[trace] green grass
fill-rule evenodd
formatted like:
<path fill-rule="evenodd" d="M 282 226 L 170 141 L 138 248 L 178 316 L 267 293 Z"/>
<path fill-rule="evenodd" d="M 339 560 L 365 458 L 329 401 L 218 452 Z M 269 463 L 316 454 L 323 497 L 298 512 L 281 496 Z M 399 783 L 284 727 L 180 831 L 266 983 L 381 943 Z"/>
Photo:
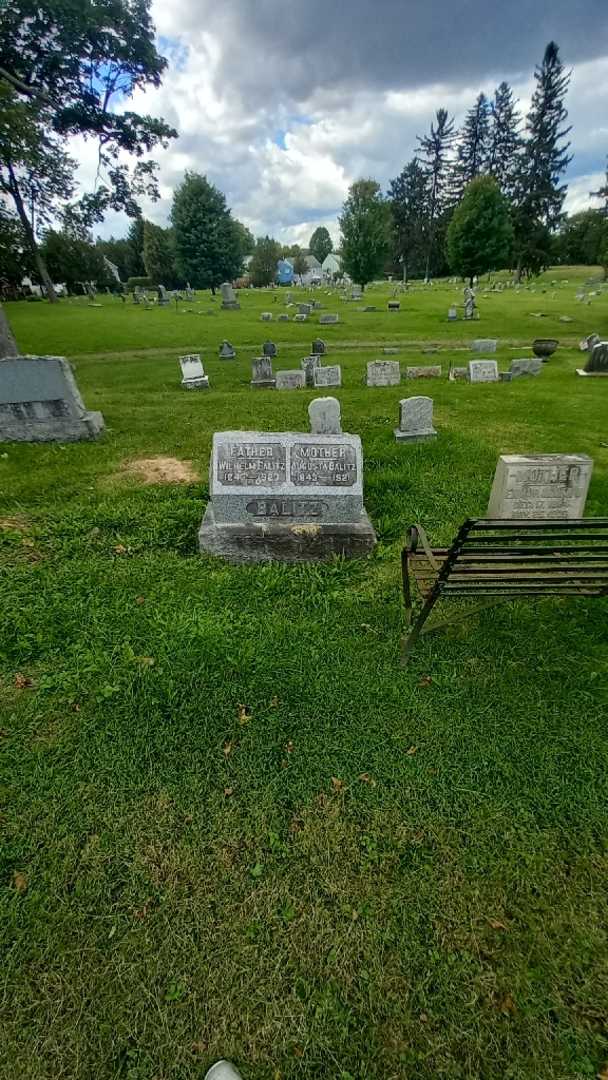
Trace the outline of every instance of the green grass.
<path fill-rule="evenodd" d="M 328 296 L 326 310 L 340 311 L 340 326 L 259 323 L 259 311 L 276 308 L 269 294 L 245 295 L 241 311 L 207 318 L 105 305 L 6 305 L 23 351 L 70 354 L 87 406 L 104 411 L 108 433 L 98 444 L 4 446 L 0 455 L 0 695 L 2 1003 L 1 1077 L 29 1080 L 198 1080 L 217 1056 L 232 1057 L 248 1080 L 506 1080 L 593 1078 L 608 1059 L 606 690 L 608 661 L 607 602 L 582 598 L 505 605 L 449 632 L 423 638 L 406 672 L 397 666 L 401 628 L 398 554 L 405 525 L 420 519 L 434 542 L 448 541 L 465 515 L 483 514 L 499 452 L 586 452 L 596 461 L 586 513 L 608 514 L 608 385 L 575 377 L 577 337 L 592 330 L 608 335 L 608 297 L 583 307 L 573 299 L 582 270 L 557 292 L 505 293 L 479 301 L 482 319 L 473 327 L 443 321 L 455 288 L 442 285 L 404 297 L 400 315 L 364 314 Z M 225 428 L 306 429 L 310 392 L 251 392 L 250 361 L 267 335 L 281 344 L 275 368 L 296 366 L 318 331 L 343 369 L 342 424 L 364 440 L 366 505 L 380 538 L 369 561 L 301 566 L 232 567 L 197 554 L 196 535 L 205 504 L 211 433 Z M 467 362 L 457 345 L 473 336 L 501 336 L 501 368 L 535 336 L 558 336 L 564 343 L 538 378 L 485 387 L 436 381 L 375 390 L 361 384 L 381 340 L 402 341 L 401 363 Z M 439 439 L 433 444 L 396 446 L 397 400 L 409 393 L 432 393 Z M 199 483 L 144 486 L 119 474 L 124 461 L 159 455 L 193 461 Z M 203 353 L 213 389 L 206 395 L 181 392 L 176 355 L 194 346 Z M 226 335 L 239 349 L 236 363 L 218 361 L 216 345 Z M 442 344 L 437 358 L 422 354 L 424 340 Z M 383 309 L 391 289 L 369 290 Z"/>

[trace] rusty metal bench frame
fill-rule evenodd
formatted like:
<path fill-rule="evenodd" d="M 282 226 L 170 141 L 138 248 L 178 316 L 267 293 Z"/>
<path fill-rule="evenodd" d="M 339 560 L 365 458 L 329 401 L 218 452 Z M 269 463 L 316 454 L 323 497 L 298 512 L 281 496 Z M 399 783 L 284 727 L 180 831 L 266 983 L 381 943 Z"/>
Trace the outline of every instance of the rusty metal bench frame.
<path fill-rule="evenodd" d="M 570 520 L 556 519 L 515 520 L 511 519 L 466 519 L 449 548 L 431 548 L 421 525 L 412 525 L 407 531 L 402 556 L 403 595 L 407 622 L 407 633 L 403 640 L 402 665 L 406 665 L 413 647 L 421 634 L 469 617 L 476 610 L 497 604 L 503 600 L 539 596 L 608 596 L 608 517 Z M 485 603 L 429 626 L 424 625 L 439 599 L 469 599 L 485 596 Z M 416 580 L 424 601 L 422 608 L 414 619 L 410 575 Z"/>

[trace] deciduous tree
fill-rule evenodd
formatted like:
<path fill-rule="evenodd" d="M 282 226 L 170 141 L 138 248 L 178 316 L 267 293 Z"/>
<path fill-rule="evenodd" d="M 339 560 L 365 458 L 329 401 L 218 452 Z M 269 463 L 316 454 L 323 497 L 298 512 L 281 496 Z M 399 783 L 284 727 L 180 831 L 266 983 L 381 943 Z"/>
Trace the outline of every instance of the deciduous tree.
<path fill-rule="evenodd" d="M 390 249 L 390 208 L 387 200 L 383 198 L 379 184 L 372 179 L 360 179 L 351 186 L 339 220 L 342 236 L 341 248 L 343 269 L 355 283 L 364 287 L 382 272 L 384 262 Z"/>
<path fill-rule="evenodd" d="M 282 250 L 280 244 L 272 238 L 267 235 L 257 239 L 255 249 L 249 267 L 249 273 L 253 284 L 257 287 L 267 286 L 276 280 L 277 263 L 281 256 Z"/>
<path fill-rule="evenodd" d="M 507 265 L 513 239 L 513 230 L 509 214 L 509 206 L 495 179 L 487 176 L 474 178 L 467 186 L 459 206 L 455 209 L 447 233 L 447 249 L 450 269 L 471 281 L 475 275 L 480 275 L 492 269 L 498 269 Z"/>

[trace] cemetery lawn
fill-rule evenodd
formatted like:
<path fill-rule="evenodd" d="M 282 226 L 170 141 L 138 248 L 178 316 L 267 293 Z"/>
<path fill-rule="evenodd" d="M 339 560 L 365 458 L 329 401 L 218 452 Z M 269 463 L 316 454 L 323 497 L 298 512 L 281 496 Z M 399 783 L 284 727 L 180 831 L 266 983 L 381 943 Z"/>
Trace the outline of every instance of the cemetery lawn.
<path fill-rule="evenodd" d="M 560 1080 L 608 1075 L 608 956 L 606 916 L 608 897 L 608 601 L 585 598 L 506 604 L 420 642 L 406 671 L 398 664 L 402 619 L 398 554 L 406 525 L 421 520 L 433 543 L 448 542 L 465 516 L 483 516 L 499 452 L 583 452 L 596 462 L 585 513 L 608 516 L 608 380 L 576 378 L 577 338 L 594 330 L 608 337 L 608 295 L 583 306 L 574 297 L 582 273 L 548 273 L 569 285 L 480 299 L 481 320 L 474 325 L 444 321 L 456 290 L 446 284 L 403 297 L 399 315 L 386 313 L 389 286 L 365 292 L 377 314 L 322 296 L 326 311 L 339 311 L 340 325 L 259 323 L 261 310 L 283 311 L 269 293 L 246 294 L 241 311 L 206 317 L 117 305 L 6 305 L 22 351 L 69 355 L 87 407 L 103 411 L 109 431 L 97 444 L 0 446 L 0 932 L 2 941 L 0 1075 L 5 1080 L 195 1080 L 221 1055 L 233 1059 L 247 1080 Z M 362 435 L 366 502 L 380 542 L 368 561 L 235 568 L 197 553 L 197 532 L 206 501 L 211 434 L 219 429 L 306 430 L 311 391 L 250 391 L 250 362 L 268 335 L 281 347 L 274 369 L 297 367 L 317 333 L 328 342 L 327 363 L 342 364 L 342 428 Z M 466 363 L 471 354 L 458 348 L 475 336 L 502 338 L 497 357 L 502 370 L 537 336 L 557 336 L 563 344 L 538 377 L 493 386 L 427 381 L 380 389 L 362 386 L 366 361 L 383 356 L 376 342 L 400 341 L 400 364 Z M 401 396 L 432 394 L 439 437 L 434 443 L 400 446 L 392 438 Z M 212 383 L 210 392 L 183 393 L 176 356 L 200 350 Z M 219 361 L 216 347 L 225 336 L 238 348 L 236 362 Z M 153 474 L 155 458 L 175 459 L 168 484 Z M 422 354 L 422 341 L 440 343 L 437 355 Z"/>

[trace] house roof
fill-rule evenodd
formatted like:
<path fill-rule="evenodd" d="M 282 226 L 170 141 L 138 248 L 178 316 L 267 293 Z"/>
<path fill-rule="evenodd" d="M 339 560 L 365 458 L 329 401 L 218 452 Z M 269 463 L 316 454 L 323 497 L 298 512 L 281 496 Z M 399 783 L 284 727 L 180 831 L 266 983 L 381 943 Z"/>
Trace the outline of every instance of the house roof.
<path fill-rule="evenodd" d="M 309 270 L 321 269 L 321 264 L 318 260 L 314 255 L 306 255 L 304 257 Z"/>

